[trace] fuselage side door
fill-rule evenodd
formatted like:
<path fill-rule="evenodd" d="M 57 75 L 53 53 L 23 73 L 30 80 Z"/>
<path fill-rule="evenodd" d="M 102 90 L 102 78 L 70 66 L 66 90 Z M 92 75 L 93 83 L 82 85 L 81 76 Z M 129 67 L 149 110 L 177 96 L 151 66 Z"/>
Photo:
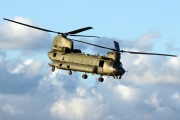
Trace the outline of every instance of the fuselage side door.
<path fill-rule="evenodd" d="M 105 60 L 100 60 L 99 63 L 98 69 L 98 73 L 101 74 L 103 73 L 104 61 Z"/>

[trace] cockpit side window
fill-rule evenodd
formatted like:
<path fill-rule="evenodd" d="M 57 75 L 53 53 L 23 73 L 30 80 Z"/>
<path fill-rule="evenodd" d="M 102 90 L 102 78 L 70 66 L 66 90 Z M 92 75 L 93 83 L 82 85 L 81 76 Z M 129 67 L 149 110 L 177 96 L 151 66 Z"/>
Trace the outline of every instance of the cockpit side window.
<path fill-rule="evenodd" d="M 56 57 L 56 54 L 58 53 L 53 53 L 53 57 Z"/>
<path fill-rule="evenodd" d="M 122 63 L 120 62 L 114 62 L 114 65 L 112 66 L 119 68 L 123 67 L 122 66 Z"/>

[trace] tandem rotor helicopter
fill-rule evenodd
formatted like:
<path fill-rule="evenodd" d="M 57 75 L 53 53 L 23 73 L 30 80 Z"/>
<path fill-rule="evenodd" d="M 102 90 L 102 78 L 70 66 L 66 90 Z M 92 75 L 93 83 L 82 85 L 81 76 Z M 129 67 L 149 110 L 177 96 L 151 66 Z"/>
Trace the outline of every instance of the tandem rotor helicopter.
<path fill-rule="evenodd" d="M 58 32 L 38 27 L 26 24 L 8 19 L 5 18 L 3 19 L 12 22 L 29 27 L 43 31 L 48 32 L 57 33 L 58 35 L 54 37 L 54 39 L 52 43 L 52 47 L 51 51 L 48 52 L 48 56 L 51 60 L 53 62 L 48 65 L 52 67 L 52 72 L 54 72 L 56 68 L 57 69 L 61 69 L 68 70 L 70 75 L 71 75 L 73 70 L 74 71 L 85 72 L 82 76 L 83 79 L 87 79 L 88 77 L 89 76 L 85 73 L 99 74 L 100 76 L 98 79 L 100 83 L 104 81 L 104 78 L 102 76 L 112 76 L 112 77 L 117 79 L 121 79 L 121 76 L 125 73 L 125 69 L 122 66 L 122 64 L 120 60 L 120 55 L 125 52 L 127 53 L 134 54 L 153 55 L 166 56 L 177 57 L 176 55 L 164 54 L 154 53 L 140 52 L 128 51 L 120 50 L 118 42 L 114 41 L 114 44 L 115 48 L 111 48 L 82 41 L 71 39 L 66 37 L 69 36 L 90 37 L 100 38 L 96 36 L 78 35 L 75 34 L 88 30 L 93 28 L 91 27 L 86 27 L 71 31 L 66 33 Z M 112 51 L 108 52 L 106 56 L 94 55 L 86 54 L 82 53 L 80 49 L 74 49 L 73 45 L 73 41 L 79 42 L 90 45 L 102 48 L 111 50 Z"/>

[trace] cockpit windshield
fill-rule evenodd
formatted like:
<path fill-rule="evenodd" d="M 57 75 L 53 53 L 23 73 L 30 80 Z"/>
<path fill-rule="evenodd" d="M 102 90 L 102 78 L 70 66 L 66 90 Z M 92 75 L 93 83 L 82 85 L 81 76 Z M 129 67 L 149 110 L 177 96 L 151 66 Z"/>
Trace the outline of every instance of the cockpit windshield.
<path fill-rule="evenodd" d="M 114 67 L 115 67 L 119 69 L 123 67 L 121 62 L 114 62 L 113 68 Z"/>

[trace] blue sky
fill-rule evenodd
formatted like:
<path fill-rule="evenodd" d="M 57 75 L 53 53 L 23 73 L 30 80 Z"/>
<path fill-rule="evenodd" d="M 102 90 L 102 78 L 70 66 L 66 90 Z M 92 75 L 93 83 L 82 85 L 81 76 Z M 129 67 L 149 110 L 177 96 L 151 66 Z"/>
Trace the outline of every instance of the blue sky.
<path fill-rule="evenodd" d="M 72 1 L 68 0 L 64 1 L 55 0 L 51 1 L 36 0 L 27 1 L 19 0 L 13 1 L 8 0 L 1 1 L 0 8 L 0 77 L 0 119 L 4 120 L 19 119 L 35 120 L 42 119 L 46 120 L 50 119 L 55 120 L 63 119 L 97 120 L 101 119 L 112 120 L 126 120 L 133 119 L 137 120 L 142 119 L 147 120 L 162 119 L 166 120 L 179 119 L 180 111 L 180 92 L 179 88 L 180 84 L 180 57 L 175 58 L 154 56 L 134 55 L 123 53 L 121 61 L 128 72 L 124 75 L 120 81 L 115 79 L 105 77 L 105 81 L 102 84 L 97 81 L 98 76 L 91 76 L 89 73 L 89 79 L 85 81 L 81 78 L 82 73 L 74 73 L 71 76 L 67 75 L 67 71 L 59 70 L 52 74 L 47 63 L 51 61 L 47 58 L 47 53 L 51 48 L 51 43 L 55 34 L 43 32 L 12 23 L 3 20 L 3 18 L 8 18 L 48 29 L 62 32 L 66 32 L 83 27 L 91 26 L 95 29 L 81 33 L 87 35 L 94 35 L 102 37 L 101 39 L 74 38 L 110 47 L 114 47 L 112 41 L 115 40 L 119 42 L 122 49 L 135 51 L 164 53 L 171 54 L 180 55 L 180 35 L 179 37 L 180 25 L 179 23 L 180 19 L 180 1 L 176 0 L 166 1 L 168 0 L 153 0 L 149 1 L 135 0 L 117 0 L 105 1 L 101 0 L 95 1 L 82 1 L 84 0 Z M 96 54 L 94 53 L 106 54 L 107 50 L 97 48 L 78 43 L 75 43 L 76 48 L 80 48 L 87 53 Z"/>
<path fill-rule="evenodd" d="M 180 15 L 178 14 L 180 2 L 176 0 L 170 1 L 162 1 L 164 0 L 156 1 L 143 1 L 139 0 L 133 1 L 117 1 L 117 0 L 106 2 L 100 0 L 96 2 L 92 1 L 74 1 L 76 2 L 68 1 L 60 2 L 56 1 L 48 1 L 44 2 L 40 1 L 16 1 L 15 3 L 7 1 L 1 4 L 1 15 L 3 19 L 3 17 L 12 18 L 16 16 L 22 16 L 26 18 L 30 19 L 36 24 L 43 27 L 54 30 L 59 31 L 67 31 L 86 26 L 93 26 L 95 30 L 87 31 L 86 34 L 93 34 L 98 35 L 102 37 L 113 37 L 122 39 L 127 40 L 131 40 L 136 38 L 140 35 L 150 31 L 159 31 L 162 36 L 158 40 L 156 48 L 159 48 L 159 46 L 166 47 L 166 43 L 169 41 L 174 41 L 174 46 L 178 47 L 179 31 L 180 26 L 179 23 L 180 19 Z M 166 49 L 162 48 L 161 52 Z"/>

